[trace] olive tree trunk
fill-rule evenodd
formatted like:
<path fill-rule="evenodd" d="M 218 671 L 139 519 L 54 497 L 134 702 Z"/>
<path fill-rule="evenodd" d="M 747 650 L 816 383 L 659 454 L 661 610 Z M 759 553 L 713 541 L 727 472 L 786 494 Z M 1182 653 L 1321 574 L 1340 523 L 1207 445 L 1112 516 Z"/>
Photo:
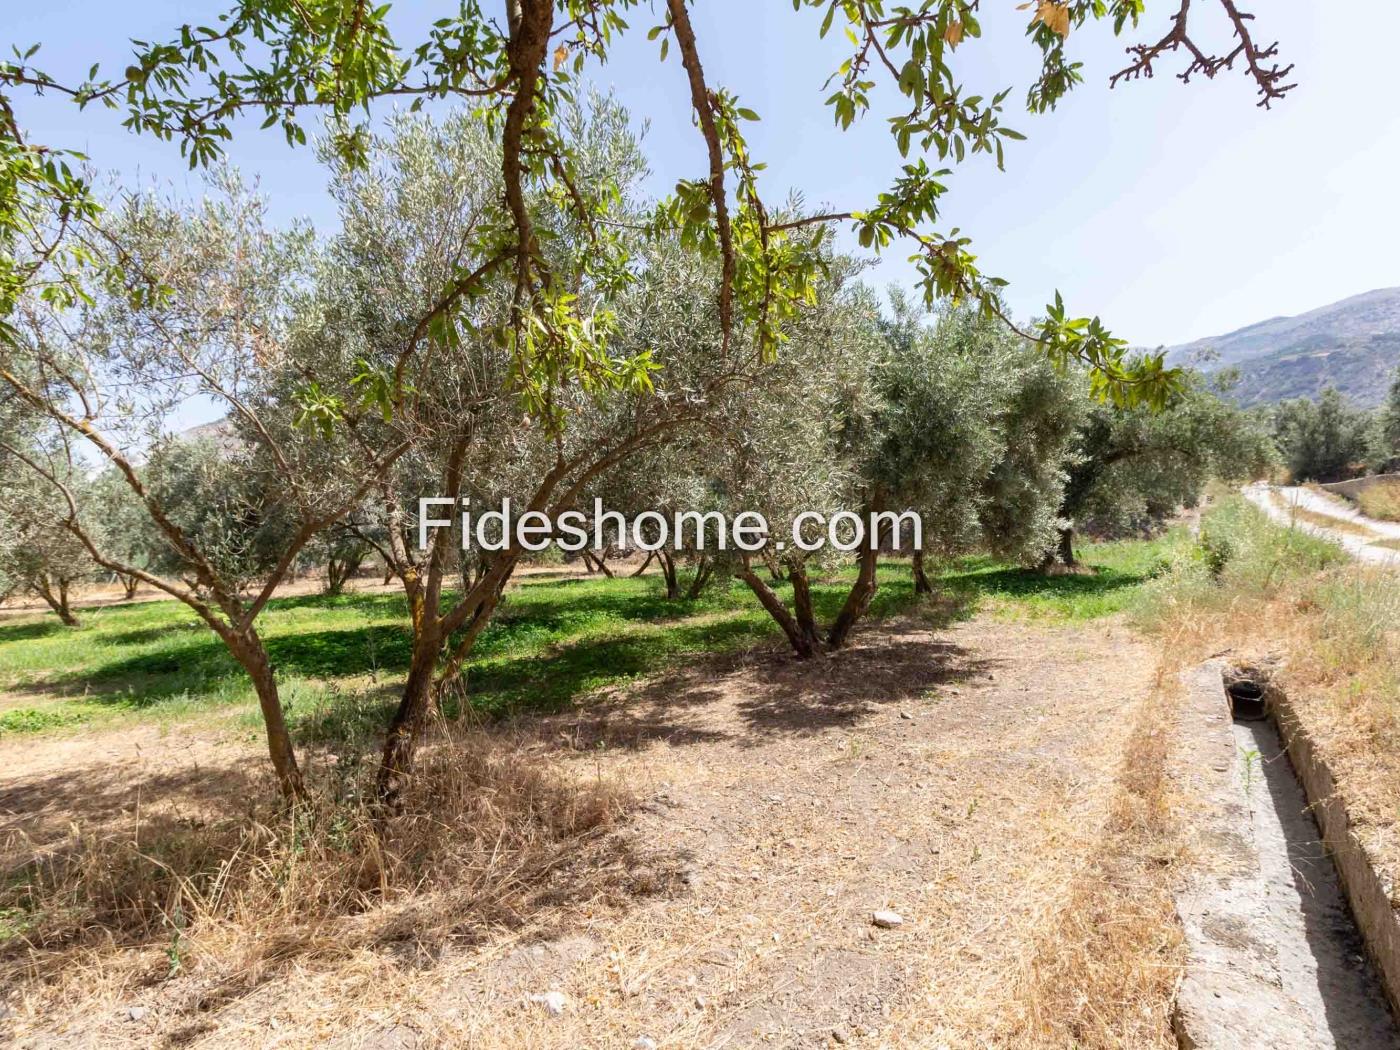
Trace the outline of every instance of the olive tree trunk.
<path fill-rule="evenodd" d="M 34 589 L 55 613 L 64 625 L 72 627 L 79 627 L 79 621 L 72 611 L 70 603 L 68 582 L 62 579 L 52 580 L 47 577 L 39 577 L 34 584 Z"/>
<path fill-rule="evenodd" d="M 912 560 L 912 570 L 914 585 L 914 593 L 918 595 L 932 594 L 934 589 L 926 573 L 923 551 L 915 551 Z"/>
<path fill-rule="evenodd" d="M 265 727 L 270 756 L 280 792 L 289 800 L 304 796 L 305 789 L 281 703 L 276 679 L 264 643 L 255 631 L 249 629 L 239 632 L 231 631 L 224 637 L 231 653 L 249 676 L 254 686 Z"/>

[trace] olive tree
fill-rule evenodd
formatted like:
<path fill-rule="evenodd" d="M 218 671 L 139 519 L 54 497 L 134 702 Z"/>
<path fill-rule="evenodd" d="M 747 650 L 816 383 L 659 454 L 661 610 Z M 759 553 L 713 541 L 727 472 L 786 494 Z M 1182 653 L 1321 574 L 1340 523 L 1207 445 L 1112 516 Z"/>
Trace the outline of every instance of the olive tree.
<path fill-rule="evenodd" d="M 342 232 L 329 246 L 315 280 L 315 309 L 294 341 L 296 363 L 275 378 L 287 398 L 304 389 L 305 375 L 366 374 L 381 377 L 385 412 L 344 426 L 337 403 L 317 405 L 335 419 L 327 433 L 378 446 L 392 433 L 406 442 L 406 451 L 373 487 L 374 520 L 356 524 L 357 533 L 376 547 L 404 586 L 413 634 L 408 674 L 386 738 L 379 794 L 392 807 L 403 789 L 428 718 L 445 689 L 457 687 L 479 634 L 490 623 L 516 565 L 530 552 L 514 533 L 502 544 L 463 543 L 460 528 L 418 529 L 418 496 L 438 497 L 448 509 L 432 511 L 455 525 L 464 504 L 479 515 L 510 502 L 513 516 L 546 513 L 551 519 L 576 506 L 582 492 L 610 469 L 703 418 L 707 398 L 759 352 L 750 340 L 733 342 L 726 357 L 713 318 L 713 296 L 691 298 L 705 322 L 692 330 L 683 314 L 658 308 L 663 284 L 686 280 L 712 291 L 712 267 L 670 238 L 650 238 L 640 229 L 631 189 L 643 165 L 624 112 L 609 100 L 595 96 L 561 114 L 560 130 L 578 163 L 572 191 L 595 202 L 596 215 L 623 229 L 633 270 L 624 281 L 589 269 L 594 230 L 575 222 L 568 206 L 546 194 L 530 196 L 531 222 L 547 243 L 550 272 L 580 323 L 527 329 L 526 340 L 553 340 L 564 330 L 578 349 L 568 370 L 537 360 L 538 370 L 523 371 L 509 322 L 515 292 L 508 275 L 482 254 L 501 192 L 498 142 L 475 114 L 459 113 L 437 122 L 407 115 L 369 143 L 366 167 L 336 166 L 333 192 L 341 204 Z M 480 273 L 458 312 L 434 311 L 444 289 L 462 272 Z M 426 352 L 396 377 L 402 345 L 428 316 L 433 333 Z"/>
<path fill-rule="evenodd" d="M 889 130 L 904 160 L 878 198 L 819 213 L 781 217 L 764 202 L 761 159 L 753 156 L 742 129 L 758 115 L 706 74 L 704 47 L 724 47 L 723 38 L 701 43 L 685 0 L 666 0 L 654 25 L 633 27 L 635 0 L 505 0 L 504 18 L 470 0 L 402 42 L 390 32 L 387 5 L 240 0 L 206 25 L 181 25 L 165 38 L 136 43 L 132 61 L 118 76 L 92 65 L 85 79 L 69 81 L 42 68 L 35 44 L 0 65 L 0 183 L 10 188 L 0 202 L 0 268 L 0 336 L 12 331 L 10 317 L 26 292 L 41 287 L 55 300 L 78 301 L 80 273 L 94 259 L 82 234 L 100 210 L 85 176 L 72 172 L 61 144 L 31 141 L 10 104 L 16 93 L 35 93 L 124 111 L 128 128 L 175 142 L 195 166 L 216 160 L 242 116 L 259 114 L 292 144 L 304 144 L 311 112 L 330 116 L 335 151 L 352 164 L 367 158 L 369 104 L 375 99 L 464 100 L 484 114 L 500 145 L 501 195 L 491 238 L 511 292 L 507 321 L 517 364 L 566 364 L 573 353 L 563 335 L 583 317 L 557 284 L 528 199 L 536 189 L 550 194 L 595 234 L 588 250 L 592 273 L 622 273 L 627 264 L 577 188 L 580 166 L 556 118 L 576 94 L 579 80 L 605 61 L 620 37 L 644 29 L 664 63 L 674 55 L 704 149 L 707 168 L 656 205 L 653 221 L 707 254 L 717 265 L 716 309 L 726 345 L 741 325 L 771 351 L 820 265 L 801 231 L 847 224 L 867 249 L 883 250 L 898 242 L 912 247 L 927 299 L 956 296 L 976 301 L 988 316 L 1000 315 L 999 281 L 981 273 L 966 237 L 945 225 L 946 170 L 981 152 L 1004 164 L 1007 146 L 1024 137 L 1005 122 L 1009 89 L 988 94 L 967 89 L 960 50 L 973 50 L 983 33 L 978 0 L 926 0 L 888 8 L 882 1 L 796 0 L 794 18 L 809 10 L 820 37 L 837 28 L 852 48 L 834 72 L 824 101 L 840 130 L 865 117 L 892 88 Z M 1183 0 L 1158 28 L 1142 29 L 1145 0 L 1034 0 L 1024 5 L 1031 71 L 1025 105 L 1032 114 L 1050 110 L 1084 79 L 1073 41 L 1097 24 L 1131 40 L 1126 64 L 1109 78 L 1112 85 L 1151 75 L 1175 59 L 1182 81 L 1238 70 L 1253 82 L 1265 107 L 1287 96 L 1292 67 L 1278 62 L 1278 46 L 1256 40 L 1254 18 L 1233 0 L 1194 5 Z M 1130 366 L 1126 346 L 1095 319 L 1069 317 L 1057 299 L 1033 335 L 1049 354 L 1090 364 L 1105 395 L 1161 402 L 1174 383 L 1160 356 Z M 1210 11 L 1234 39 L 1222 51 L 1210 48 Z M 533 327 L 553 337 L 543 353 L 526 353 L 525 336 Z M 120 273 L 122 260 L 107 257 L 105 264 Z M 746 32 L 741 19 L 725 28 Z"/>
<path fill-rule="evenodd" d="M 72 606 L 75 586 L 92 580 L 98 568 L 81 543 L 64 528 L 65 509 L 55 500 L 55 494 L 38 480 L 16 455 L 0 450 L 0 575 L 4 581 L 0 589 L 5 595 L 24 592 L 42 599 L 65 626 L 76 627 L 79 622 Z M 45 464 L 62 475 L 69 486 L 79 490 L 87 484 L 81 473 L 72 471 L 61 452 L 32 446 L 16 452 L 26 459 Z"/>
<path fill-rule="evenodd" d="M 1400 470 L 1400 368 L 1396 368 L 1385 401 L 1378 410 L 1377 467 L 1379 472 Z"/>
<path fill-rule="evenodd" d="M 1294 481 L 1336 481 L 1362 471 L 1372 457 L 1373 423 L 1369 413 L 1352 405 L 1335 388 L 1327 387 L 1316 400 L 1300 398 L 1282 402 L 1274 411 L 1275 439 Z"/>
<path fill-rule="evenodd" d="M 1041 548 L 1055 523 L 1062 481 L 1058 466 L 1079 414 L 1070 382 L 1023 341 L 969 309 L 947 309 L 930 325 L 900 296 L 893 300 L 893 319 L 884 318 L 873 295 L 853 282 L 848 262 L 844 276 L 838 267 L 815 308 L 798 322 L 782 357 L 762 371 L 735 407 L 731 460 L 723 486 L 734 506 L 760 508 L 769 522 L 769 553 L 793 591 L 790 608 L 745 554 L 737 572 L 783 629 L 795 652 L 802 657 L 844 646 L 876 594 L 881 552 L 900 549 L 914 553 L 917 590 L 929 589 L 921 558 L 927 549 L 942 557 L 989 546 L 1002 555 L 1024 558 Z M 819 625 L 810 589 L 812 571 L 842 563 L 853 554 L 857 573 L 833 621 Z M 865 538 L 851 550 L 853 518 L 862 522 Z M 826 539 L 821 551 L 802 550 Z"/>
<path fill-rule="evenodd" d="M 1165 410 L 1158 412 L 1090 403 L 1065 465 L 1068 477 L 1059 513 L 1063 521 L 1057 543 L 1046 550 L 1042 568 L 1077 566 L 1073 543 L 1075 529 L 1089 523 L 1108 531 L 1159 522 L 1183 505 L 1193 505 L 1209 479 L 1241 480 L 1262 475 L 1273 461 L 1274 451 L 1269 435 L 1258 419 L 1227 399 L 1230 377 L 1215 382 L 1197 373 L 1189 373 L 1183 390 Z"/>
<path fill-rule="evenodd" d="M 403 449 L 402 442 L 373 447 L 348 439 L 364 399 L 355 375 L 305 381 L 323 399 L 340 389 L 346 401 L 344 438 L 331 443 L 315 431 L 322 400 L 281 398 L 269 379 L 292 367 L 298 305 L 316 248 L 307 230 L 270 231 L 262 201 L 228 177 L 192 208 L 148 194 L 127 197 L 102 229 L 108 249 L 122 258 L 121 279 L 94 283 L 85 291 L 90 303 L 75 308 L 35 298 L 23 304 L 14 338 L 0 343 L 0 385 L 45 430 L 47 446 L 65 451 L 57 465 L 10 446 L 4 450 L 24 463 L 64 507 L 61 525 L 101 568 L 142 581 L 188 605 L 223 642 L 249 676 L 257 695 L 278 784 L 289 797 L 302 792 L 301 780 L 272 665 L 258 630 L 258 618 L 311 539 L 357 502 Z M 158 537 L 145 565 L 122 543 L 109 543 L 86 490 L 75 484 L 74 444 L 83 443 L 120 479 Z M 195 398 L 228 413 L 220 435 L 208 441 L 180 440 L 171 421 Z"/>

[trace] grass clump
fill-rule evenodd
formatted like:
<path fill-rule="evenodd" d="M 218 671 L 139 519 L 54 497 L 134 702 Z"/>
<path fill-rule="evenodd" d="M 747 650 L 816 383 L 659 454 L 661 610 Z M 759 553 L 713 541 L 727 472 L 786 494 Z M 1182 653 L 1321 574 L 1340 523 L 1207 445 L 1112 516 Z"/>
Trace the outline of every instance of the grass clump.
<path fill-rule="evenodd" d="M 80 711 L 49 708 L 15 708 L 0 714 L 0 735 L 32 733 L 84 723 L 89 719 Z"/>
<path fill-rule="evenodd" d="M 101 975 L 127 991 L 145 981 L 194 976 L 211 1003 L 248 991 L 287 967 L 406 946 L 434 952 L 447 941 L 478 938 L 489 928 L 518 926 L 526 914 L 538 920 L 561 908 L 594 905 L 662 887 L 664 879 L 631 856 L 625 839 L 607 832 L 633 802 L 619 786 L 598 776 L 579 782 L 514 743 L 476 731 L 449 729 L 426 751 L 401 813 L 386 821 L 366 799 L 373 763 L 319 765 L 310 799 L 290 809 L 277 807 L 271 784 L 210 785 L 207 794 L 156 800 L 114 821 L 74 827 L 61 841 L 39 844 L 12 838 L 3 844 L 9 870 L 0 898 L 0 980 L 22 991 L 25 1008 L 42 1017 L 73 972 Z"/>
<path fill-rule="evenodd" d="M 1400 522 L 1400 481 L 1387 481 L 1372 485 L 1360 491 L 1357 497 L 1357 503 L 1362 513 L 1369 517 L 1385 521 Z"/>

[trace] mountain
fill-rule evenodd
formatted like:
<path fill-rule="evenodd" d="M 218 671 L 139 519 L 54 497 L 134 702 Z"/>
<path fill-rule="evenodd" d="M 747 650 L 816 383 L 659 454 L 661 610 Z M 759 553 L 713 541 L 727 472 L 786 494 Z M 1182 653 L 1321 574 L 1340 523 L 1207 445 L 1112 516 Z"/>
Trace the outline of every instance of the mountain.
<path fill-rule="evenodd" d="M 1201 363 L 1210 372 L 1233 366 L 1240 370 L 1241 380 L 1234 394 L 1245 405 L 1316 395 L 1329 384 L 1362 406 L 1373 407 L 1383 400 L 1393 372 L 1400 364 L 1400 287 L 1370 291 L 1296 316 L 1271 318 L 1221 336 L 1212 337 L 1169 348 L 1168 359 L 1171 364 Z M 1203 362 L 1199 360 L 1204 351 L 1214 351 L 1218 358 Z"/>

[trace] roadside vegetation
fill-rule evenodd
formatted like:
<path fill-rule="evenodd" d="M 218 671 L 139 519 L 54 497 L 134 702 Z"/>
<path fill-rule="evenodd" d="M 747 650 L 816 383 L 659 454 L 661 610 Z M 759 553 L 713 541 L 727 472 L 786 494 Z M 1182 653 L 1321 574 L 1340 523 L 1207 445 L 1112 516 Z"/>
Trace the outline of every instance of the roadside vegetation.
<path fill-rule="evenodd" d="M 1298 398 L 1256 411 L 1268 421 L 1289 477 L 1295 482 L 1331 482 L 1367 475 L 1400 471 L 1400 369 L 1392 375 L 1386 401 L 1373 411 L 1355 406 L 1336 390 L 1328 387 L 1316 399 Z"/>
<path fill-rule="evenodd" d="M 1357 504 L 1362 513 L 1369 517 L 1385 521 L 1400 522 L 1400 481 L 1377 483 L 1361 491 L 1357 498 Z"/>
<path fill-rule="evenodd" d="M 1199 542 L 1176 559 L 1170 570 L 1146 586 L 1137 621 L 1163 639 L 1168 668 L 1184 667 L 1226 649 L 1234 659 L 1271 668 L 1338 778 L 1340 790 L 1392 878 L 1400 873 L 1400 605 L 1394 571 L 1355 564 L 1340 548 L 1303 531 L 1277 526 L 1241 497 L 1229 495 L 1203 516 Z"/>

